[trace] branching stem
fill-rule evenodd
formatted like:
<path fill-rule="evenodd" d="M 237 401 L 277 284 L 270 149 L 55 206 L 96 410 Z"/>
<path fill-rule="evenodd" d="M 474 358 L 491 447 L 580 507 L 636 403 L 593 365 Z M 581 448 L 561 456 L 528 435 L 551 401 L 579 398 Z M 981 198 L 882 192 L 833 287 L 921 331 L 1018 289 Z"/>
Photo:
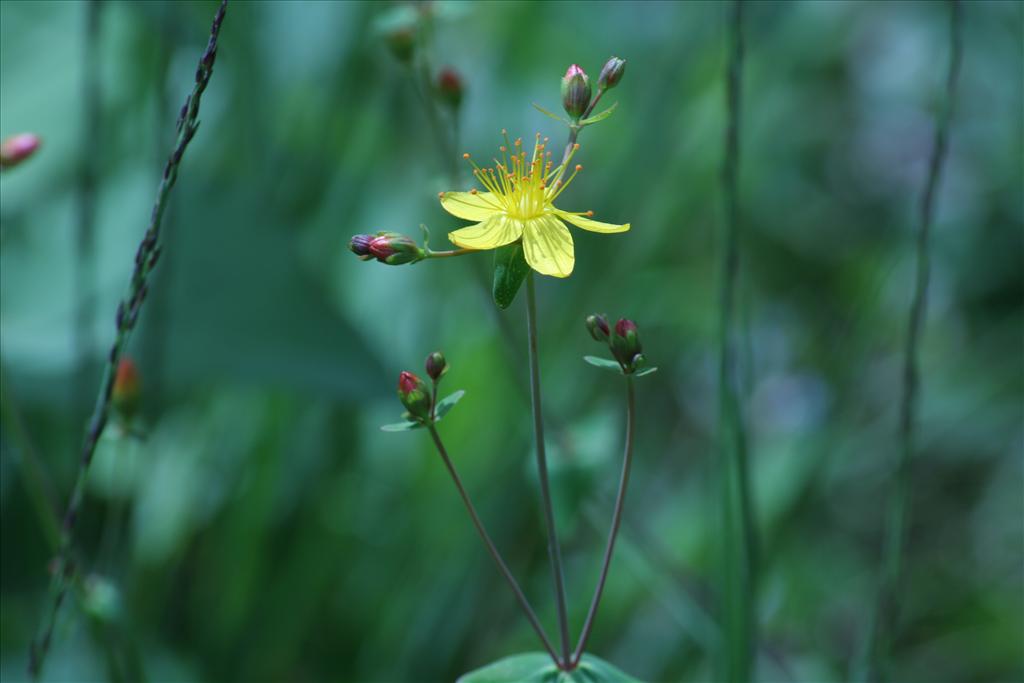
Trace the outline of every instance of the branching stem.
<path fill-rule="evenodd" d="M 622 470 L 610 529 L 600 574 L 579 641 L 573 654 L 571 668 L 575 668 L 580 662 L 592 629 L 607 577 L 622 517 L 626 492 L 629 482 L 632 459 L 635 424 L 635 395 L 634 378 L 629 375 L 625 376 L 627 398 L 626 415 L 626 431 Z"/>
<path fill-rule="evenodd" d="M 561 641 L 562 663 L 567 667 L 570 661 L 568 621 L 560 545 L 558 541 L 551 499 L 544 437 L 539 368 L 536 302 L 534 276 L 532 270 L 526 275 L 527 293 L 527 319 L 532 411 L 536 444 L 536 454 L 543 509 L 548 534 L 548 549 L 554 583 Z"/>
<path fill-rule="evenodd" d="M 558 658 L 552 646 L 550 641 L 530 604 L 486 530 L 475 509 L 468 495 L 440 437 L 435 425 L 429 424 L 428 428 L 435 445 L 463 501 L 477 531 L 483 541 L 495 563 L 513 591 L 528 620 L 556 665 L 561 666 Z"/>

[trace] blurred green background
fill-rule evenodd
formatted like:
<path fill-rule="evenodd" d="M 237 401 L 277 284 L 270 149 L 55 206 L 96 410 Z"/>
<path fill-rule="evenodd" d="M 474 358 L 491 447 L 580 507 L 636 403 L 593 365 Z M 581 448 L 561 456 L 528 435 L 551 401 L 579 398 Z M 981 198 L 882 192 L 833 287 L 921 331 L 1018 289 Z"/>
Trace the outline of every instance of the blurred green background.
<path fill-rule="evenodd" d="M 391 55 L 379 28 L 396 6 L 384 3 L 239 2 L 228 8 L 214 75 L 164 224 L 165 250 L 130 350 L 142 370 L 144 441 L 108 428 L 93 467 L 77 540 L 87 581 L 61 613 L 44 680 L 88 681 L 141 675 L 152 681 L 436 681 L 538 645 L 480 543 L 426 434 L 378 432 L 402 412 L 393 392 L 399 370 L 419 371 L 427 352 L 443 348 L 452 366 L 444 384 L 468 393 L 440 428 L 482 515 L 551 633 L 555 619 L 531 445 L 523 301 L 500 313 L 489 300 L 489 254 L 396 268 L 356 260 L 346 248 L 352 233 L 432 227 L 436 249 L 460 222 L 441 211 L 435 196 L 453 183 L 409 71 Z M 590 650 L 646 681 L 712 681 L 719 634 L 717 583 L 716 369 L 727 5 L 718 3 L 433 3 L 431 69 L 452 65 L 466 82 L 457 149 L 488 159 L 503 127 L 527 139 L 540 130 L 557 148 L 567 132 L 530 105 L 559 109 L 559 77 L 575 61 L 594 77 L 612 53 L 629 60 L 614 116 L 581 134 L 583 173 L 560 203 L 634 228 L 614 237 L 573 230 L 578 262 L 572 278 L 539 282 L 541 355 L 555 500 L 574 633 L 578 633 L 598 570 L 621 455 L 623 397 L 620 382 L 579 359 L 598 350 L 581 323 L 590 311 L 634 318 L 657 374 L 640 382 L 638 449 L 622 535 Z M 762 2 L 748 6 L 741 168 L 743 374 L 762 565 L 757 612 L 762 634 L 756 668 L 761 681 L 846 680 L 863 644 L 878 574 L 883 514 L 895 459 L 903 341 L 913 281 L 913 235 L 949 53 L 949 7 L 939 2 Z M 216 5 L 211 2 L 101 2 L 88 61 L 88 3 L 0 2 L 0 137 L 31 130 L 44 138 L 39 154 L 0 180 L 0 312 L 4 400 L 0 494 L 0 678 L 24 680 L 28 646 L 46 609 L 50 550 L 26 482 L 27 466 L 38 462 L 50 506 L 62 509 L 74 480 L 78 446 L 114 328 L 114 316 Z M 964 7 L 965 58 L 933 237 L 933 274 L 922 354 L 923 391 L 895 677 L 898 681 L 1024 681 L 1024 271 L 1022 186 L 1024 6 L 1017 2 L 968 2 Z M 91 126 L 83 84 L 94 63 L 98 120 Z M 95 204 L 93 249 L 77 238 Z M 459 161 L 458 189 L 468 189 L 469 174 Z"/>

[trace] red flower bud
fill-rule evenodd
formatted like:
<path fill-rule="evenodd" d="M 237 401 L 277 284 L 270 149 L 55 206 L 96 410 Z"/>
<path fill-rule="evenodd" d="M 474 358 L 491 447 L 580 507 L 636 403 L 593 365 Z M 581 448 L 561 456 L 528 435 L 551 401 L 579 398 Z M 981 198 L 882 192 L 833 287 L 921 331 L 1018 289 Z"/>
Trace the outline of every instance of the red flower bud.
<path fill-rule="evenodd" d="M 368 244 L 368 252 L 379 261 L 389 265 L 398 265 L 415 262 L 425 258 L 425 254 L 415 241 L 408 237 L 397 233 L 387 232 L 380 232 Z"/>
<path fill-rule="evenodd" d="M 586 111 L 591 99 L 591 86 L 585 72 L 577 65 L 573 63 L 567 70 L 561 84 L 561 91 L 564 110 L 574 120 L 578 120 Z"/>
<path fill-rule="evenodd" d="M 425 364 L 425 370 L 429 377 L 436 382 L 447 372 L 448 366 L 445 358 L 441 352 L 432 352 L 427 358 Z"/>
<path fill-rule="evenodd" d="M 140 397 L 140 384 L 138 371 L 136 365 L 130 357 L 125 356 L 120 359 L 116 372 L 111 397 L 112 405 L 126 421 L 131 419 L 137 411 Z"/>
<path fill-rule="evenodd" d="M 631 372 L 637 369 L 635 358 L 643 350 L 639 339 L 637 326 L 633 321 L 626 319 L 620 319 L 615 326 L 615 332 L 610 341 L 611 350 L 625 372 Z"/>
<path fill-rule="evenodd" d="M 401 371 L 398 386 L 398 395 L 400 400 L 412 417 L 421 420 L 428 419 L 431 413 L 432 401 L 427 385 L 416 375 L 407 371 Z"/>
<path fill-rule="evenodd" d="M 41 139 L 36 135 L 29 132 L 6 138 L 0 145 L 0 168 L 10 168 L 20 163 L 34 154 L 41 144 Z"/>
<path fill-rule="evenodd" d="M 598 86 L 600 90 L 607 90 L 616 86 L 624 74 L 626 60 L 615 57 L 611 57 L 606 63 L 600 72 Z"/>
<path fill-rule="evenodd" d="M 595 341 L 604 342 L 609 339 L 610 329 L 606 318 L 603 315 L 593 314 L 586 317 L 586 325 L 591 335 Z"/>
<path fill-rule="evenodd" d="M 452 68 L 446 67 L 439 73 L 437 85 L 437 91 L 442 100 L 454 109 L 457 109 L 461 103 L 464 91 L 462 79 L 458 72 Z"/>

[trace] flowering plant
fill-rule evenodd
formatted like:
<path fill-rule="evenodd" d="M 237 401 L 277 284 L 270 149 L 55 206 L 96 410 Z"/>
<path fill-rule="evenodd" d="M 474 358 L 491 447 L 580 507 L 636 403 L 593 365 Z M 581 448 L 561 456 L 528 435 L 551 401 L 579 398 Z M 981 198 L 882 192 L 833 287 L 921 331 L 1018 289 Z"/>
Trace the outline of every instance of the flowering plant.
<path fill-rule="evenodd" d="M 558 164 L 552 158 L 548 139 L 538 134 L 529 152 L 519 138 L 512 142 L 506 132 L 493 166 L 480 167 L 466 154 L 479 188 L 439 193 L 441 205 L 451 215 L 474 224 L 449 231 L 448 238 L 459 249 L 435 252 L 428 247 L 426 228 L 423 246 L 411 238 L 391 230 L 353 236 L 349 248 L 362 260 L 398 265 L 471 254 L 486 250 L 494 250 L 494 301 L 501 308 L 508 308 L 525 280 L 526 298 L 533 422 L 540 489 L 547 534 L 559 629 L 558 647 L 550 640 L 534 609 L 502 557 L 475 508 L 436 426 L 464 395 L 462 390 L 438 400 L 439 383 L 450 368 L 442 353 L 429 354 L 424 367 L 430 383 L 409 371 L 400 372 L 397 395 L 406 410 L 401 421 L 381 427 L 386 431 L 427 430 L 464 503 L 478 533 L 546 651 L 509 657 L 461 677 L 463 683 L 533 680 L 542 681 L 635 681 L 613 666 L 585 652 L 606 581 L 623 512 L 632 459 L 635 424 L 635 379 L 656 371 L 646 363 L 635 322 L 623 318 L 612 327 L 603 315 L 588 315 L 585 325 L 594 339 L 607 345 L 613 359 L 585 356 L 587 363 L 614 371 L 624 378 L 626 389 L 626 437 L 621 478 L 600 573 L 581 634 L 571 650 L 561 554 L 553 516 L 543 429 L 534 278 L 533 272 L 558 278 L 570 277 L 575 265 L 574 241 L 566 223 L 588 231 L 609 234 L 627 232 L 631 225 L 593 221 L 593 211 L 564 211 L 554 204 L 584 168 L 573 161 L 580 148 L 577 138 L 583 128 L 607 118 L 616 106 L 592 116 L 599 99 L 622 79 L 626 61 L 613 57 L 603 67 L 595 96 L 585 71 L 573 64 L 562 79 L 562 101 L 568 120 L 549 114 L 569 125 L 569 139 Z M 450 90 L 457 79 L 445 72 L 439 82 Z M 459 99 L 444 96 L 447 105 L 457 109 Z"/>

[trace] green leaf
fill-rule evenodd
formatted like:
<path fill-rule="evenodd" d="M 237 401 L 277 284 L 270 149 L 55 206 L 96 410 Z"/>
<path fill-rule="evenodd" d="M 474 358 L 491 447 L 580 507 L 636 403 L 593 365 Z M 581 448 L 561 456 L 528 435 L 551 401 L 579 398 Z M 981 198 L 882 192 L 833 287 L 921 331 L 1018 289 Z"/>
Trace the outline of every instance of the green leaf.
<path fill-rule="evenodd" d="M 651 374 L 657 371 L 658 367 L 653 367 L 649 368 L 646 368 L 635 373 L 635 377 L 640 377 Z"/>
<path fill-rule="evenodd" d="M 507 309 L 513 301 L 522 283 L 529 271 L 529 267 L 524 258 L 521 241 L 495 249 L 493 288 L 492 292 L 495 303 L 500 309 Z"/>
<path fill-rule="evenodd" d="M 395 432 L 406 431 L 416 429 L 423 427 L 422 423 L 405 420 L 401 422 L 384 425 L 380 427 L 381 430 L 387 432 Z"/>
<path fill-rule="evenodd" d="M 580 126 L 587 126 L 602 121 L 611 115 L 618 106 L 618 101 L 609 108 L 595 115 L 580 121 Z"/>
<path fill-rule="evenodd" d="M 440 401 L 438 403 L 435 408 L 435 422 L 440 421 L 450 410 L 465 394 L 465 390 L 458 390 Z"/>
<path fill-rule="evenodd" d="M 511 656 L 464 675 L 458 679 L 456 683 L 639 683 L 638 679 L 631 677 L 603 660 L 590 655 L 584 655 L 578 667 L 570 672 L 560 671 L 547 654 L 539 652 Z"/>
<path fill-rule="evenodd" d="M 582 357 L 586 362 L 596 367 L 610 370 L 622 375 L 622 371 L 621 367 L 617 361 L 607 359 L 589 355 Z"/>
<path fill-rule="evenodd" d="M 542 113 L 549 117 L 561 122 L 568 124 L 570 123 L 568 120 L 562 117 L 547 110 L 536 103 L 532 103 L 532 106 Z"/>

